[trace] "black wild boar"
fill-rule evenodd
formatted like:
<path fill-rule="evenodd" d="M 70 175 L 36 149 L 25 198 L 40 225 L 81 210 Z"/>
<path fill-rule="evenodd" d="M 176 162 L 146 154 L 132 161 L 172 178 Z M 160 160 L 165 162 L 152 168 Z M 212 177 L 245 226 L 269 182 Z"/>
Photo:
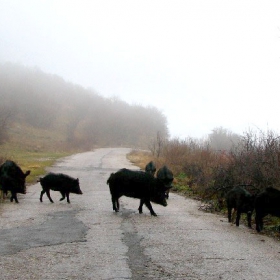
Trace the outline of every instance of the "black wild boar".
<path fill-rule="evenodd" d="M 11 192 L 11 196 L 10 200 L 12 203 L 13 199 L 14 199 L 16 203 L 18 203 L 17 194 L 18 193 L 26 194 L 26 188 L 25 183 L 26 177 L 30 174 L 30 170 L 29 170 L 24 173 L 18 165 L 13 161 L 8 160 L 2 164 L 0 168 L 0 186 L 4 194 L 7 194 L 9 190 Z"/>
<path fill-rule="evenodd" d="M 263 191 L 256 196 L 255 202 L 255 206 L 256 216 L 255 214 L 256 229 L 259 233 L 263 228 L 263 218 L 269 214 L 275 216 L 280 217 L 280 191 L 272 187 L 268 187 Z"/>
<path fill-rule="evenodd" d="M 53 173 L 49 173 L 44 177 L 39 179 L 39 181 L 41 185 L 43 190 L 41 191 L 40 200 L 42 203 L 43 201 L 42 199 L 45 192 L 50 200 L 53 204 L 53 201 L 50 195 L 50 190 L 57 191 L 61 193 L 62 197 L 60 201 L 64 200 L 66 195 L 67 201 L 69 203 L 70 203 L 69 194 L 72 193 L 78 194 L 82 194 L 82 192 L 79 185 L 79 178 L 75 179 L 67 175 L 61 173 L 57 174 Z"/>
<path fill-rule="evenodd" d="M 172 181 L 173 183 L 174 177 L 172 171 L 165 165 L 159 169 L 156 177 L 163 182 L 167 189 L 166 193 L 166 197 L 168 200 L 169 196 L 169 191 L 172 186 Z"/>
<path fill-rule="evenodd" d="M 151 215 L 157 216 L 152 207 L 151 201 L 155 203 L 159 204 L 163 206 L 167 206 L 165 195 L 167 188 L 163 183 L 152 175 L 148 173 L 141 171 L 133 171 L 125 168 L 111 174 L 107 181 L 109 185 L 113 207 L 114 212 L 119 212 L 119 198 L 124 195 L 125 196 L 140 199 L 139 213 L 142 213 L 142 208 L 144 203 L 150 211 Z"/>
<path fill-rule="evenodd" d="M 145 167 L 145 171 L 148 173 L 152 174 L 154 177 L 154 175 L 156 171 L 156 167 L 154 162 L 152 161 L 150 161 Z"/>
<path fill-rule="evenodd" d="M 239 186 L 237 186 L 233 188 L 226 194 L 226 200 L 228 212 L 228 222 L 231 222 L 232 207 L 237 212 L 236 217 L 236 226 L 239 226 L 240 216 L 241 218 L 241 213 L 246 213 L 247 217 L 248 227 L 251 227 L 251 221 L 252 213 L 254 209 L 254 196 L 249 193 L 248 191 L 243 188 Z"/>

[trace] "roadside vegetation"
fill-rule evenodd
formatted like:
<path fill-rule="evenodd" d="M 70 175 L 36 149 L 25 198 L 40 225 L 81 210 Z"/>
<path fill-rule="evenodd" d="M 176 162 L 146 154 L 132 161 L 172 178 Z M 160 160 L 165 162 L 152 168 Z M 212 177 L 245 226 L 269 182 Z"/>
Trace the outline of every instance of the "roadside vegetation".
<path fill-rule="evenodd" d="M 158 134 L 150 146 L 149 151 L 134 150 L 127 156 L 130 160 L 142 169 L 144 169 L 146 164 L 152 160 L 158 169 L 165 164 L 173 171 L 175 179 L 174 180 L 172 191 L 190 197 L 201 200 L 201 210 L 226 214 L 225 195 L 233 186 L 241 185 L 254 195 L 265 189 L 267 187 L 272 186 L 276 188 L 280 188 L 280 137 L 273 131 L 251 131 L 246 132 L 242 135 L 236 135 L 225 129 L 216 127 L 206 139 L 200 140 L 190 138 L 185 140 L 175 139 L 165 139 Z M 264 220 L 266 231 L 271 233 L 280 238 L 279 231 L 280 219 L 275 217 L 267 216 Z"/>

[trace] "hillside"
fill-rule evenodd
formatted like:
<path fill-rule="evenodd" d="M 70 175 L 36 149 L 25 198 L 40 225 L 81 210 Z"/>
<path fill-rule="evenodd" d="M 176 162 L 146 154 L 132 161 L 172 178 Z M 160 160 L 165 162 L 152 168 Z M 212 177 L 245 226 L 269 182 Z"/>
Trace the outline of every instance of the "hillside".
<path fill-rule="evenodd" d="M 131 105 L 117 98 L 105 98 L 88 89 L 65 81 L 56 75 L 47 74 L 36 68 L 29 68 L 16 64 L 6 63 L 0 65 L 0 82 L 1 86 L 0 95 L 2 101 L 0 107 L 0 141 L 2 145 L 8 142 L 17 145 L 24 145 L 28 149 L 48 150 L 89 149 L 95 146 L 114 146 L 147 147 L 149 143 L 159 132 L 164 136 L 168 136 L 167 119 L 156 107 L 144 107 L 140 105 Z"/>

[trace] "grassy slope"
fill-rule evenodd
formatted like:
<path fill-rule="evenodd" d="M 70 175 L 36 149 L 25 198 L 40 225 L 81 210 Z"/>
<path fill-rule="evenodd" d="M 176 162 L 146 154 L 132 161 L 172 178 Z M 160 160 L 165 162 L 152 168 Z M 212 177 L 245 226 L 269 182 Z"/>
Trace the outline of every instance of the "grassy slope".
<path fill-rule="evenodd" d="M 45 168 L 52 165 L 57 159 L 78 151 L 66 149 L 63 145 L 64 142 L 63 135 L 57 132 L 39 129 L 35 129 L 29 126 L 17 123 L 10 127 L 9 128 L 9 138 L 5 143 L 0 146 L 0 159 L 1 163 L 7 159 L 12 160 L 19 164 L 23 171 L 31 170 L 31 174 L 27 178 L 27 183 L 32 183 L 36 182 L 37 178 L 45 173 Z"/>

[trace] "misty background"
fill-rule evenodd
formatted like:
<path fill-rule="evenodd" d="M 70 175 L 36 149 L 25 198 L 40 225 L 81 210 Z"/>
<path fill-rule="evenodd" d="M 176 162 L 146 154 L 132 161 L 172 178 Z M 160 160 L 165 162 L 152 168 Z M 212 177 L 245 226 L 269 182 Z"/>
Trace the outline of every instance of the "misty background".
<path fill-rule="evenodd" d="M 142 138 L 156 137 L 158 130 L 164 135 L 184 139 L 190 137 L 205 137 L 221 128 L 240 134 L 251 127 L 264 130 L 269 129 L 279 131 L 278 98 L 280 87 L 279 75 L 280 71 L 280 1 L 229 1 L 215 0 L 210 2 L 205 0 L 171 1 L 123 1 L 96 0 L 90 1 L 70 1 L 0 0 L 0 32 L 1 36 L 0 53 L 1 71 L 7 71 L 11 84 L 19 87 L 10 92 L 8 84 L 0 85 L 6 89 L 0 92 L 6 102 L 14 102 L 25 122 L 46 127 L 59 126 L 58 120 L 66 119 L 67 111 L 72 121 L 63 126 L 68 139 L 80 142 L 86 141 L 79 135 L 87 135 L 95 143 L 99 142 L 95 127 L 109 131 L 117 130 L 125 139 L 114 138 L 117 144 L 145 142 Z M 32 77 L 29 81 L 20 77 L 21 83 L 17 81 L 20 71 L 27 71 Z M 11 70 L 12 66 L 7 67 L 7 62 L 11 63 L 26 70 Z M 128 129 L 134 129 L 136 134 L 129 141 Z M 39 100 L 37 91 L 43 93 L 43 101 Z M 39 85 L 39 81 L 45 79 L 45 86 Z M 107 120 L 110 125 L 105 129 L 104 124 Z M 146 132 L 141 132 L 140 127 L 144 127 Z M 113 114 L 106 117 L 106 111 Z"/>
<path fill-rule="evenodd" d="M 168 133 L 166 117 L 155 107 L 147 107 L 136 105 L 131 105 L 117 98 L 105 98 L 97 94 L 78 85 L 66 82 L 60 76 L 47 74 L 36 68 L 28 68 L 21 65 L 7 63 L 5 64 L 0 64 L 0 76 L 1 94 L 2 100 L 0 106 L 0 143 L 10 140 L 10 136 L 14 133 L 19 133 L 19 128 L 23 127 L 27 134 L 31 132 L 30 128 L 37 131 L 41 131 L 40 137 L 51 136 L 46 131 L 51 131 L 55 133 L 48 141 L 52 141 L 60 139 L 64 147 L 67 146 L 87 149 L 97 146 L 116 146 L 147 147 L 152 139 L 159 133 L 164 138 L 168 138 Z M 39 143 L 41 139 L 37 139 Z"/>

